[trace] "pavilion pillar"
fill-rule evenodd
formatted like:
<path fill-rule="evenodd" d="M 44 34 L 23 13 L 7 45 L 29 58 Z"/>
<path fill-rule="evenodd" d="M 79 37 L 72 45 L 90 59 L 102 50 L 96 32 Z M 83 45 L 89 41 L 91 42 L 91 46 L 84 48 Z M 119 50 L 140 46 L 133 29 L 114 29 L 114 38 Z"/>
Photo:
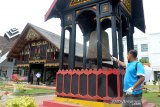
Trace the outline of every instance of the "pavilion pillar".
<path fill-rule="evenodd" d="M 134 49 L 134 40 L 133 36 L 134 32 L 134 26 L 131 24 L 129 28 L 130 32 L 131 39 L 130 37 L 131 40 L 130 44 L 131 42 L 131 49 Z"/>
<path fill-rule="evenodd" d="M 86 69 L 86 50 L 87 46 L 86 39 L 86 35 L 84 35 L 83 38 L 83 69 Z"/>
<path fill-rule="evenodd" d="M 101 29 L 100 15 L 100 6 L 98 3 L 96 7 L 97 7 L 96 17 L 97 25 L 97 30 L 96 28 L 97 32 L 97 69 L 103 68 L 102 67 L 102 42 Z"/>
<path fill-rule="evenodd" d="M 64 19 L 62 19 L 61 26 L 61 42 L 60 46 L 59 59 L 59 68 L 60 70 L 63 69 L 64 57 L 64 51 L 65 37 L 65 32 L 64 23 Z"/>
<path fill-rule="evenodd" d="M 76 22 L 75 17 L 76 19 L 76 14 L 77 13 L 73 12 L 72 17 L 72 30 L 70 38 L 70 43 L 68 44 L 70 44 L 69 48 L 70 46 L 69 53 L 69 69 L 74 69 L 75 67 L 75 50 L 76 46 L 75 48 L 76 44 Z"/>
<path fill-rule="evenodd" d="M 118 36 L 119 50 L 119 60 L 124 61 L 123 52 L 123 45 L 122 32 L 122 21 L 119 22 Z"/>
<path fill-rule="evenodd" d="M 133 36 L 134 30 L 134 26 L 133 26 L 129 23 L 128 27 L 127 40 L 127 49 L 128 53 L 131 49 L 134 49 L 134 45 Z"/>
<path fill-rule="evenodd" d="M 117 30 L 116 21 L 116 17 L 114 14 L 111 19 L 112 33 L 112 44 L 113 56 L 117 58 L 118 58 L 117 45 L 117 35 L 116 28 Z M 117 63 L 115 62 L 113 62 L 113 66 L 117 68 Z"/>

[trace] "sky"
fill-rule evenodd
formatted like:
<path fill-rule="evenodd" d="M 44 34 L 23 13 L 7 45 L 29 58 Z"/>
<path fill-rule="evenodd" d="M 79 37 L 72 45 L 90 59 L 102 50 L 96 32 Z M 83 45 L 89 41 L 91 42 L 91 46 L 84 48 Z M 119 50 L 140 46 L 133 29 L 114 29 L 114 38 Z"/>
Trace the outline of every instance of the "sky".
<path fill-rule="evenodd" d="M 25 26 L 28 22 L 45 29 L 60 35 L 61 34 L 60 19 L 57 19 L 53 18 L 49 20 L 46 22 L 44 22 L 44 16 L 47 11 L 52 3 L 54 1 L 52 0 L 0 0 L 0 35 L 3 36 L 5 32 L 14 27 L 19 29 L 20 33 L 24 28 Z M 160 32 L 160 26 L 159 28 L 160 22 L 160 8 L 159 3 L 160 5 L 160 0 L 143 0 L 144 4 L 144 8 L 146 25 L 146 34 L 148 34 Z M 136 29 L 134 35 L 137 36 L 141 35 L 145 35 L 138 30 Z M 82 36 L 78 36 L 77 39 L 78 42 L 82 43 Z M 78 27 L 78 31 L 77 33 L 78 35 L 82 35 Z"/>

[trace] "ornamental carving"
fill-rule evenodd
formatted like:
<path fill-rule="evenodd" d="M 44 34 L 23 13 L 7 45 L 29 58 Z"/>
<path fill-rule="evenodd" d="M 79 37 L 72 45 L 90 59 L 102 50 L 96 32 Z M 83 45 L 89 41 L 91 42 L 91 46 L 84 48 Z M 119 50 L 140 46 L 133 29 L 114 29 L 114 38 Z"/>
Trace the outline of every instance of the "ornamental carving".
<path fill-rule="evenodd" d="M 101 7 L 101 11 L 102 13 L 109 12 L 109 4 L 107 2 L 105 5 L 104 3 Z"/>
<path fill-rule="evenodd" d="M 92 0 L 71 0 L 70 5 L 70 7 L 76 6 L 80 4 L 82 4 L 90 1 Z"/>
<path fill-rule="evenodd" d="M 31 28 L 28 32 L 27 36 L 26 37 L 27 40 L 36 40 L 40 38 L 39 34 L 38 34 L 32 29 Z"/>
<path fill-rule="evenodd" d="M 122 0 L 122 2 L 125 8 L 129 13 L 130 15 L 131 11 L 131 0 Z"/>

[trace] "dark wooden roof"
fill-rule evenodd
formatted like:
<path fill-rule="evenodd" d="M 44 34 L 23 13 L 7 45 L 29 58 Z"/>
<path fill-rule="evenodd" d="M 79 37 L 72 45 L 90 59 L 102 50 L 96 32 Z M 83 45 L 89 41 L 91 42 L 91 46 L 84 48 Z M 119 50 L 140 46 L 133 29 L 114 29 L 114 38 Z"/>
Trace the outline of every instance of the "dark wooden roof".
<path fill-rule="evenodd" d="M 141 30 L 141 31 L 145 32 L 146 27 L 145 24 L 144 12 L 143 5 L 143 0 L 131 0 L 132 2 L 132 17 L 134 26 Z"/>
<path fill-rule="evenodd" d="M 16 37 L 14 40 L 10 40 L 5 37 L 1 36 L 0 37 L 0 50 L 2 50 L 2 56 L 8 52 L 12 47 L 16 41 L 17 39 Z"/>
<path fill-rule="evenodd" d="M 133 22 L 134 26 L 141 30 L 141 31 L 145 32 L 145 27 L 146 29 L 144 15 L 143 4 L 143 0 L 131 0 L 132 4 L 131 10 L 133 11 L 131 12 L 132 16 L 131 15 Z M 63 16 L 63 11 L 68 8 L 65 7 L 67 7 L 70 1 L 71 0 L 54 0 L 52 4 L 49 9 L 45 15 L 45 21 L 54 17 L 57 18 L 57 17 L 60 18 Z M 120 0 L 111 0 L 109 1 L 116 2 L 120 2 Z M 98 0 L 92 0 L 93 2 L 96 1 L 100 1 Z M 72 9 L 74 9 L 73 7 Z"/>
<path fill-rule="evenodd" d="M 56 49 L 60 49 L 60 42 L 61 38 L 60 36 L 56 34 L 41 28 L 32 24 L 28 23 L 22 32 L 19 38 L 15 44 L 12 48 L 8 55 L 8 57 L 18 58 L 19 54 L 22 49 L 27 43 L 28 41 L 25 40 L 25 37 L 30 29 L 32 29 L 37 33 L 43 38 L 51 43 L 56 47 L 58 48 Z M 83 45 L 82 45 L 78 43 L 76 43 L 76 56 L 81 57 L 83 56 Z M 69 50 L 69 41 L 67 38 L 65 41 L 65 48 L 64 53 L 68 54 Z"/>

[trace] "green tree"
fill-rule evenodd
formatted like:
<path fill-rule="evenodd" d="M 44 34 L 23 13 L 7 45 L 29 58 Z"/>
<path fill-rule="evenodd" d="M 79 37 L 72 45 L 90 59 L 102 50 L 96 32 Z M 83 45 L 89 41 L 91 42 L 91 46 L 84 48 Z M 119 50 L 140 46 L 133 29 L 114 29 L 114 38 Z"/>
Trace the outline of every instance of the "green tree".
<path fill-rule="evenodd" d="M 145 64 L 150 64 L 148 59 L 146 58 L 142 58 L 139 60 L 142 64 L 147 63 Z"/>

